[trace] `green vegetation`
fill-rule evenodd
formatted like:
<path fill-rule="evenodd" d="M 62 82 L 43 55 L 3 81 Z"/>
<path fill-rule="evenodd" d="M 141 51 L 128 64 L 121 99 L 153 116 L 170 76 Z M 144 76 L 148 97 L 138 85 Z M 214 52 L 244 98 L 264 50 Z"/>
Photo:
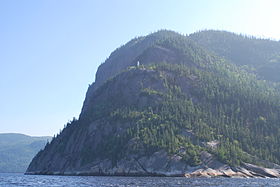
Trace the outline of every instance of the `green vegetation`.
<path fill-rule="evenodd" d="M 130 126 L 120 133 L 114 131 L 106 137 L 104 142 L 100 144 L 96 150 L 84 150 L 84 157 L 88 156 L 87 162 L 91 161 L 97 158 L 109 158 L 115 161 L 122 158 L 129 150 L 129 154 L 147 155 L 151 154 L 162 149 L 166 150 L 171 154 L 180 154 L 180 150 L 183 148 L 187 151 L 182 155 L 190 165 L 196 165 L 200 163 L 199 153 L 203 150 L 207 150 L 217 155 L 219 159 L 231 165 L 238 165 L 242 162 L 246 162 L 257 163 L 249 154 L 265 160 L 269 160 L 276 163 L 280 163 L 279 156 L 280 150 L 278 146 L 280 142 L 279 133 L 279 102 L 280 96 L 278 91 L 264 82 L 256 80 L 253 75 L 247 74 L 243 71 L 237 72 L 238 68 L 231 70 L 234 66 L 228 65 L 226 70 L 221 66 L 213 66 L 216 71 L 202 71 L 196 68 L 190 68 L 183 65 L 171 65 L 163 63 L 159 65 L 153 65 L 146 67 L 146 71 L 151 70 L 157 72 L 158 81 L 162 80 L 167 91 L 164 93 L 148 88 L 143 88 L 140 97 L 151 97 L 155 95 L 163 98 L 161 102 L 154 106 L 141 107 L 135 106 L 122 106 L 123 101 L 118 100 L 121 98 L 114 98 L 117 100 L 110 100 L 110 107 L 103 107 L 95 106 L 99 110 L 94 110 L 87 115 L 95 117 L 90 120 L 104 119 L 113 126 L 116 122 L 121 124 L 130 123 Z M 215 149 L 210 149 L 202 144 L 214 140 L 218 140 L 220 145 Z M 134 140 L 134 144 L 127 150 L 127 144 L 130 140 Z M 184 131 L 192 132 L 193 137 L 184 135 Z M 187 92 L 181 91 L 184 90 L 185 84 L 190 84 Z M 180 79 L 189 81 L 180 83 Z M 99 89 L 109 88 L 105 85 Z M 99 105 L 104 106 L 104 102 Z"/>
<path fill-rule="evenodd" d="M 132 157 L 138 158 L 152 154 L 157 151 L 164 150 L 171 155 L 180 155 L 191 167 L 201 164 L 200 152 L 205 151 L 213 153 L 221 161 L 233 166 L 240 165 L 244 162 L 262 165 L 263 159 L 280 165 L 280 96 L 278 79 L 272 79 L 272 75 L 263 81 L 261 71 L 266 71 L 263 67 L 268 65 L 262 61 L 270 58 L 270 63 L 278 63 L 277 48 L 278 43 L 266 40 L 261 40 L 220 32 L 204 32 L 192 35 L 188 37 L 167 31 L 160 31 L 145 37 L 137 38 L 113 52 L 108 60 L 100 66 L 94 91 L 86 96 L 85 107 L 78 120 L 75 119 L 67 124 L 66 128 L 46 146 L 44 151 L 38 153 L 33 162 L 39 164 L 41 160 L 54 157 L 71 157 L 68 164 L 76 165 L 75 159 L 81 158 L 83 166 L 98 160 L 111 159 L 115 165 L 121 158 Z M 134 61 L 141 61 L 140 67 L 135 67 Z M 209 146 L 208 142 L 216 142 L 215 146 Z M 242 44 L 241 51 L 236 49 Z M 117 69 L 108 68 L 109 64 Z M 212 40 L 217 36 L 217 40 Z M 265 50 L 267 46 L 271 47 Z"/>
<path fill-rule="evenodd" d="M 9 133 L 3 133 L 1 134 L 0 135 L 0 172 L 23 172 L 27 169 L 28 165 L 32 159 L 40 149 L 44 148 L 44 147 L 46 143 L 51 137 L 32 137 L 21 134 Z"/>
<path fill-rule="evenodd" d="M 280 52 L 280 42 L 267 39 L 259 39 L 255 37 L 251 36 L 245 36 L 223 31 L 206 30 L 189 35 L 191 39 L 207 49 L 224 58 L 235 64 L 240 65 L 251 72 L 255 72 L 259 77 L 261 79 L 272 81 L 280 82 L 280 58 L 279 60 Z"/>

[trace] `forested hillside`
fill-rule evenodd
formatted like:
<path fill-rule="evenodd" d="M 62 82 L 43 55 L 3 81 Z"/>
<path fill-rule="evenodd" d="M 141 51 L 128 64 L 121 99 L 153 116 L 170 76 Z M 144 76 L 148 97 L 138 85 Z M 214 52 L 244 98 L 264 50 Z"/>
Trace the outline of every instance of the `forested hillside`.
<path fill-rule="evenodd" d="M 67 124 L 64 130 L 48 144 L 34 158 L 27 171 L 30 174 L 75 174 L 98 175 L 143 175 L 178 176 L 188 175 L 196 171 L 201 172 L 207 170 L 207 176 L 239 176 L 246 177 L 259 176 L 280 177 L 280 172 L 264 169 L 252 169 L 251 164 L 255 168 L 260 166 L 280 169 L 280 150 L 279 146 L 280 140 L 280 94 L 277 81 L 272 82 L 263 80 L 259 70 L 249 70 L 262 67 L 262 61 L 248 61 L 249 57 L 242 54 L 236 58 L 232 51 L 232 44 L 228 44 L 229 49 L 220 46 L 220 42 L 210 50 L 203 42 L 207 44 L 208 38 L 203 32 L 189 36 L 184 36 L 171 31 L 160 31 L 147 36 L 134 39 L 127 44 L 114 51 L 106 61 L 98 70 L 95 83 L 89 87 L 80 117 Z M 261 50 L 263 45 L 254 43 L 255 39 L 243 38 L 249 45 Z M 235 38 L 243 37 L 229 33 L 216 32 Z M 214 175 L 208 172 L 208 168 L 219 172 Z M 231 170 L 233 174 L 227 174 L 226 170 Z M 219 56 L 223 52 L 229 56 Z M 273 54 L 278 51 L 274 51 L 265 53 Z M 235 63 L 238 58 L 242 60 Z M 271 77 L 266 79 L 272 81 Z"/>
<path fill-rule="evenodd" d="M 200 45 L 235 64 L 243 66 L 243 68 L 255 73 L 262 79 L 273 81 L 280 81 L 280 42 L 267 39 L 262 39 L 252 36 L 238 35 L 234 33 L 223 31 L 206 30 L 204 31 L 198 32 L 190 35 L 190 38 L 196 42 Z"/>
<path fill-rule="evenodd" d="M 51 137 L 31 137 L 26 135 L 13 133 L 1 133 L 0 136 L 0 172 L 20 172 L 24 173 L 32 159 L 40 149 L 43 149 L 47 142 L 47 140 L 51 140 Z"/>

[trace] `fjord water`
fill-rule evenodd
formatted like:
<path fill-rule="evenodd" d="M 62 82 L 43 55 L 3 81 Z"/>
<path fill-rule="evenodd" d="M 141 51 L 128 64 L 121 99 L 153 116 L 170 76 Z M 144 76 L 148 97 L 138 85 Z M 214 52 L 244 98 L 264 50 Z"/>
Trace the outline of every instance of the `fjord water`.
<path fill-rule="evenodd" d="M 99 187 L 170 187 L 193 186 L 200 186 L 204 187 L 219 186 L 225 186 L 229 187 L 233 186 L 244 187 L 250 186 L 254 187 L 259 186 L 280 186 L 280 179 L 254 179 L 214 178 L 197 178 L 159 177 L 107 177 L 85 176 L 59 176 L 37 175 L 27 175 L 16 173 L 0 173 L 0 186 L 6 187 L 21 186 L 25 187 L 26 186 L 39 187 L 43 186 L 54 187 L 62 186 L 73 187 L 82 187 L 86 186 Z"/>

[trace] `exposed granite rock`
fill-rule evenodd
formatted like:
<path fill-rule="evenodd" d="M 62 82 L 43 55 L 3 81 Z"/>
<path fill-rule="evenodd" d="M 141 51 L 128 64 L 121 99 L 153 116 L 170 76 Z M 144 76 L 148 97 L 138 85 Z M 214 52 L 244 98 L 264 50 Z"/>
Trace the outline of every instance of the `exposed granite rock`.
<path fill-rule="evenodd" d="M 166 54 L 167 49 L 156 46 L 158 42 L 165 39 L 165 34 L 168 33 L 171 35 L 179 35 L 174 32 L 170 31 L 160 31 L 150 35 L 146 37 L 142 37 L 136 38 L 127 43 L 126 45 L 122 46 L 111 53 L 110 57 L 103 63 L 99 66 L 96 75 L 96 79 L 94 83 L 90 85 L 87 91 L 81 114 L 83 114 L 87 110 L 90 105 L 90 103 L 93 93 L 103 84 L 109 79 L 113 77 L 130 66 L 136 66 L 138 60 L 143 64 L 147 64 L 152 62 L 155 63 L 163 62 L 169 60 L 176 60 L 175 55 L 169 49 L 169 54 L 172 54 L 172 57 Z M 152 58 L 148 56 L 149 51 L 148 48 L 153 48 Z"/>
<path fill-rule="evenodd" d="M 251 164 L 245 163 L 244 166 L 244 168 L 248 170 L 256 173 L 260 175 L 262 175 L 266 177 L 279 178 L 280 176 L 279 169 L 273 169 L 265 168 L 257 166 Z"/>
<path fill-rule="evenodd" d="M 91 106 L 91 101 L 93 97 L 95 91 L 106 82 L 106 81 L 120 73 L 129 67 L 136 66 L 137 62 L 139 61 L 141 65 L 154 64 L 158 64 L 163 62 L 167 62 L 173 64 L 186 64 L 192 66 L 196 66 L 191 55 L 189 56 L 179 51 L 172 48 L 164 47 L 164 41 L 171 37 L 178 38 L 182 41 L 188 43 L 187 45 L 191 46 L 189 49 L 189 54 L 194 53 L 200 53 L 194 50 L 197 46 L 193 41 L 184 36 L 172 31 L 162 30 L 151 34 L 145 37 L 136 38 L 112 52 L 107 60 L 99 66 L 96 75 L 95 82 L 90 85 L 87 91 L 85 100 L 82 108 L 81 115 L 87 111 L 89 106 Z M 210 56 L 204 54 L 204 63 L 208 63 Z M 181 59 L 185 59 L 184 61 Z"/>
<path fill-rule="evenodd" d="M 232 167 L 228 165 L 224 164 L 219 161 L 211 154 L 207 152 L 202 152 L 201 155 L 202 163 L 194 168 L 190 166 L 185 163 L 181 156 L 175 155 L 170 156 L 163 149 L 149 156 L 144 156 L 136 159 L 136 155 L 131 155 L 122 159 L 115 164 L 109 159 L 98 161 L 91 163 L 83 167 L 78 170 L 73 169 L 67 169 L 63 171 L 38 171 L 26 172 L 26 174 L 44 174 L 67 175 L 79 175 L 112 176 L 152 176 L 185 177 L 189 178 L 194 177 L 228 177 L 235 178 L 233 177 L 246 178 L 255 178 L 259 177 L 264 178 L 280 178 L 280 169 L 273 169 L 265 168 L 245 163 L 240 167 Z"/>

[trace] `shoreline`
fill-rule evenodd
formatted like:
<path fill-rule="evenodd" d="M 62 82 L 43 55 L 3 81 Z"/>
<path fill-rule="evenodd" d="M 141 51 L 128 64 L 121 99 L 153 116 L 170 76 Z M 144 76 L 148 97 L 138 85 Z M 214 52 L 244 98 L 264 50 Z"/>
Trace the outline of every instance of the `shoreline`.
<path fill-rule="evenodd" d="M 224 170 L 214 170 L 210 168 L 203 170 L 198 170 L 193 172 L 180 174 L 168 174 L 170 175 L 159 173 L 113 173 L 115 174 L 109 173 L 102 173 L 80 172 L 67 172 L 63 173 L 59 172 L 25 172 L 24 175 L 40 175 L 61 176 L 91 176 L 112 177 L 168 177 L 173 178 L 171 177 L 193 178 L 220 178 L 218 177 L 227 178 L 280 178 L 280 174 L 278 173 L 269 173 L 269 172 L 265 174 L 263 173 L 256 173 L 252 171 L 244 170 L 244 168 L 240 168 L 244 171 L 238 170 L 240 171 L 233 171 L 232 169 Z"/>

